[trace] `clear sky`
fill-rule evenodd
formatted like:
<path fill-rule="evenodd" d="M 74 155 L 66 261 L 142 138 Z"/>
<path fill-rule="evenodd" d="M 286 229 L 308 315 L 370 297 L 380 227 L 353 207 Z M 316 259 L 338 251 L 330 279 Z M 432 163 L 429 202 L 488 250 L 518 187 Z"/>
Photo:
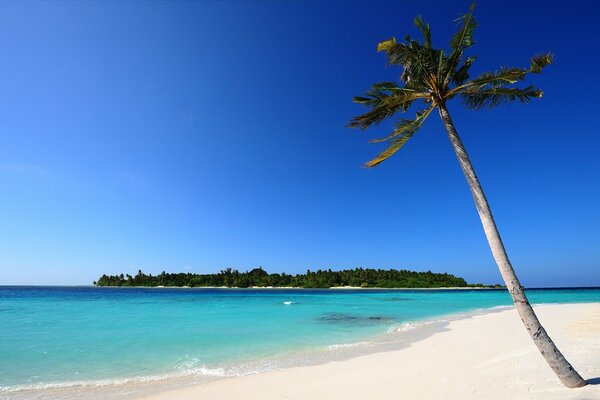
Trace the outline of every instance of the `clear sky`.
<path fill-rule="evenodd" d="M 446 46 L 454 29 L 453 19 L 468 9 L 468 1 L 404 1 L 114 2 L 17 2 L 0 2 L 0 284 L 88 284 L 103 273 L 179 271 L 215 272 L 227 266 L 245 270 L 260 265 L 272 272 L 298 272 L 316 268 L 390 267 L 453 273 L 473 282 L 500 282 L 465 180 L 437 115 L 395 156 L 372 170 L 360 166 L 382 149 L 366 140 L 389 132 L 389 124 L 365 133 L 344 127 L 350 118 L 364 110 L 351 101 L 373 83 L 396 79 L 400 71 L 386 67 L 384 57 L 374 51 L 378 41 L 417 33 L 411 19 L 420 13 L 431 23 L 434 45 Z M 600 172 L 597 79 L 600 62 L 600 2 L 511 1 L 478 3 L 474 74 L 503 65 L 526 66 L 534 53 L 551 50 L 557 61 L 532 81 L 546 91 L 543 99 L 527 105 L 516 104 L 482 112 L 466 111 L 458 100 L 448 105 L 485 189 L 516 271 L 527 286 L 567 286 L 600 285 Z"/>

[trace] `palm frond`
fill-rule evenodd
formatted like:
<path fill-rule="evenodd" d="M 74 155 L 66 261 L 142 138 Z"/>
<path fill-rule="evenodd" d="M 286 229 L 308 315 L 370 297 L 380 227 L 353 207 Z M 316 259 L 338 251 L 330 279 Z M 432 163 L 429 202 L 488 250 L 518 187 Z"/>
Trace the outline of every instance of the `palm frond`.
<path fill-rule="evenodd" d="M 533 98 L 541 98 L 544 92 L 531 86 L 524 88 L 518 88 L 496 87 L 481 89 L 476 89 L 466 90 L 460 93 L 467 107 L 471 109 L 478 110 L 485 108 L 492 108 L 505 103 L 509 103 L 517 100 L 523 103 L 527 103 Z"/>
<path fill-rule="evenodd" d="M 549 53 L 545 54 L 538 54 L 531 59 L 530 69 L 514 67 L 501 67 L 498 71 L 490 72 L 486 72 L 468 82 L 460 84 L 448 92 L 448 98 L 460 93 L 474 92 L 472 90 L 481 90 L 485 88 L 490 89 L 508 86 L 517 82 L 524 80 L 529 73 L 541 73 L 542 69 L 553 62 L 553 55 Z M 460 69 L 458 70 L 455 75 L 459 73 Z"/>
<path fill-rule="evenodd" d="M 466 84 L 478 88 L 482 88 L 488 85 L 494 87 L 498 87 L 510 84 L 513 84 L 524 79 L 527 73 L 527 70 L 515 67 L 507 68 L 502 67 L 498 71 L 492 72 L 487 72 L 480 75 Z"/>
<path fill-rule="evenodd" d="M 387 81 L 389 82 L 381 82 L 373 84 L 372 87 L 373 90 L 394 92 L 409 93 L 413 91 L 409 90 L 399 87 L 399 85 L 395 82 L 391 82 Z"/>
<path fill-rule="evenodd" d="M 414 23 L 416 27 L 420 29 L 423 35 L 424 41 L 424 47 L 430 49 L 432 46 L 431 38 L 430 25 L 423 22 L 422 16 L 418 16 L 414 18 Z"/>
<path fill-rule="evenodd" d="M 486 72 L 481 74 L 475 78 L 454 88 L 448 92 L 448 97 L 451 97 L 458 93 L 466 92 L 476 90 L 480 90 L 486 88 L 490 88 L 501 87 L 512 84 L 522 80 L 526 77 L 528 70 L 514 67 L 509 68 L 502 67 L 498 71 L 490 72 Z"/>
<path fill-rule="evenodd" d="M 470 77 L 468 72 L 471 66 L 477 58 L 473 56 L 472 57 L 468 57 L 464 59 L 462 66 L 455 71 L 451 76 L 451 81 L 456 85 L 460 85 L 464 83 Z"/>
<path fill-rule="evenodd" d="M 397 136 L 407 134 L 405 133 L 413 132 L 413 133 L 417 131 L 431 112 L 436 106 L 431 106 L 424 110 L 417 112 L 415 119 L 411 119 L 401 118 L 396 122 L 394 130 L 391 134 L 383 138 L 373 139 L 369 140 L 369 143 L 377 143 L 387 141 L 392 139 Z"/>
<path fill-rule="evenodd" d="M 357 103 L 367 105 L 365 106 L 375 107 L 379 105 L 385 97 L 389 97 L 391 92 L 398 91 L 402 93 L 408 92 L 399 87 L 395 82 L 382 82 L 380 83 L 373 84 L 371 89 L 366 92 L 367 97 L 359 96 L 354 96 L 354 102 Z"/>
<path fill-rule="evenodd" d="M 456 21 L 462 24 L 459 30 L 453 36 L 450 42 L 451 53 L 449 54 L 448 68 L 445 80 L 445 84 L 448 83 L 455 69 L 463 55 L 465 50 L 475 44 L 473 33 L 478 24 L 473 15 L 475 3 L 473 2 L 468 13 L 459 17 Z"/>
<path fill-rule="evenodd" d="M 443 83 L 444 75 L 444 71 L 446 71 L 448 62 L 448 58 L 445 55 L 444 50 L 437 50 L 436 55 L 437 62 L 436 81 L 439 85 L 442 81 Z"/>
<path fill-rule="evenodd" d="M 365 167 L 370 168 L 376 166 L 390 157 L 395 153 L 409 140 L 412 135 L 405 135 L 393 140 L 390 146 L 382 152 L 375 158 L 371 160 L 364 164 Z"/>
<path fill-rule="evenodd" d="M 450 42 L 450 46 L 453 53 L 462 53 L 469 47 L 475 44 L 473 36 L 474 29 L 477 27 L 477 23 L 473 16 L 474 9 L 476 4 L 473 2 L 468 13 L 463 15 L 456 20 L 457 23 L 462 23 L 462 25 L 458 32 L 454 34 Z"/>
<path fill-rule="evenodd" d="M 402 119 L 397 123 L 394 131 L 388 137 L 381 139 L 375 139 L 369 142 L 378 142 L 390 140 L 390 145 L 376 157 L 365 164 L 365 167 L 371 168 L 381 163 L 398 151 L 419 129 L 435 107 L 431 105 L 429 108 L 423 111 L 419 112 L 414 120 Z"/>
<path fill-rule="evenodd" d="M 392 49 L 397 44 L 396 39 L 397 38 L 393 37 L 391 39 L 378 43 L 377 47 L 377 51 L 380 52 L 386 52 Z"/>
<path fill-rule="evenodd" d="M 554 57 L 550 52 L 545 54 L 538 54 L 534 56 L 531 60 L 531 65 L 529 71 L 533 73 L 541 73 L 542 69 L 548 65 L 550 65 L 554 61 Z"/>
<path fill-rule="evenodd" d="M 371 126 L 379 123 L 399 111 L 406 111 L 415 100 L 427 98 L 428 94 L 415 91 L 410 89 L 400 88 L 392 82 L 385 82 L 373 85 L 371 89 L 367 91 L 365 96 L 357 96 L 353 98 L 356 103 L 364 104 L 371 110 L 354 118 L 348 124 L 349 127 L 358 127 L 364 130 Z"/>
<path fill-rule="evenodd" d="M 433 78 L 435 75 L 436 60 L 434 56 L 436 51 L 429 47 L 422 45 L 418 40 L 413 40 L 410 36 L 406 36 L 404 42 L 397 42 L 395 38 L 390 39 L 379 43 L 377 47 L 379 52 L 385 52 L 389 64 L 399 66 L 403 68 L 401 79 L 406 88 L 420 90 L 431 89 L 433 85 Z M 428 29 L 423 25 L 426 33 Z"/>
<path fill-rule="evenodd" d="M 391 39 L 381 42 L 377 45 L 377 52 L 385 52 L 390 65 L 395 65 L 404 66 L 408 63 L 415 58 L 415 51 L 409 46 L 404 43 L 398 43 L 395 37 L 391 38 Z"/>

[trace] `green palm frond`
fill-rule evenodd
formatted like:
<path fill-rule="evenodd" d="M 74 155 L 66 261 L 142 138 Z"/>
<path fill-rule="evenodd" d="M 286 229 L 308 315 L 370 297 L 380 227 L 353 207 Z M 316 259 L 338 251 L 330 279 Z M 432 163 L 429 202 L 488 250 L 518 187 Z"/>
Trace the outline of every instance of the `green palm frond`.
<path fill-rule="evenodd" d="M 405 42 L 399 42 L 394 38 L 379 43 L 376 49 L 380 52 L 385 52 L 389 64 L 399 66 L 403 68 L 401 79 L 406 88 L 411 88 L 417 90 L 433 89 L 434 83 L 433 77 L 435 76 L 436 67 L 435 50 L 423 45 L 409 36 L 405 36 Z M 426 25 L 422 24 L 425 34 L 428 32 Z"/>
<path fill-rule="evenodd" d="M 528 73 L 540 73 L 543 68 L 553 62 L 553 56 L 550 53 L 534 56 L 531 61 L 531 65 L 529 69 L 514 67 L 507 68 L 503 67 L 494 72 L 486 72 L 479 75 L 479 76 L 448 91 L 447 97 L 450 98 L 459 93 L 469 92 L 486 88 L 490 88 L 505 87 L 516 83 L 525 79 Z"/>
<path fill-rule="evenodd" d="M 365 167 L 370 168 L 376 166 L 390 157 L 395 153 L 409 140 L 412 135 L 405 135 L 393 140 L 390 146 L 375 158 L 364 164 Z"/>
<path fill-rule="evenodd" d="M 423 21 L 422 16 L 418 15 L 420 16 L 415 17 L 414 22 L 415 26 L 420 29 L 423 35 L 424 41 L 424 47 L 430 49 L 432 46 L 430 28 L 429 24 L 425 24 Z"/>
<path fill-rule="evenodd" d="M 427 109 L 417 113 L 415 120 L 402 119 L 396 124 L 395 129 L 388 137 L 381 139 L 376 139 L 369 141 L 371 142 L 390 141 L 390 145 L 376 157 L 365 164 L 365 167 L 373 167 L 384 161 L 398 151 L 419 129 L 435 107 L 432 105 Z"/>
<path fill-rule="evenodd" d="M 475 44 L 473 36 L 474 31 L 477 26 L 477 23 L 473 16 L 474 9 L 475 7 L 475 3 L 471 3 L 470 9 L 468 13 L 463 15 L 456 20 L 457 23 L 462 23 L 462 25 L 458 32 L 453 35 L 450 43 L 450 47 L 452 50 L 452 52 L 461 53 L 469 47 Z"/>
<path fill-rule="evenodd" d="M 436 82 L 439 86 L 440 82 L 443 82 L 444 77 L 444 74 L 447 69 L 448 59 L 445 55 L 444 51 L 442 50 L 438 50 L 436 51 L 435 52 L 435 58 L 437 61 Z"/>
<path fill-rule="evenodd" d="M 370 111 L 353 118 L 348 125 L 350 127 L 358 127 L 365 131 L 369 126 L 378 124 L 389 117 L 400 111 L 406 111 L 412 104 L 415 100 L 427 98 L 428 94 L 414 91 L 409 89 L 401 88 L 391 82 L 385 82 L 373 85 L 371 89 L 366 92 L 365 96 L 356 96 L 353 100 L 357 103 L 363 104 L 370 108 Z"/>
<path fill-rule="evenodd" d="M 444 58 L 442 50 L 434 49 L 432 47 L 432 43 L 430 25 L 424 22 L 421 16 L 419 14 L 413 21 L 415 25 L 421 32 L 423 36 L 423 40 L 422 51 L 427 55 L 427 72 L 431 78 L 430 79 L 430 88 L 433 89 L 438 76 L 439 66 L 443 65 Z"/>
<path fill-rule="evenodd" d="M 458 18 L 456 21 L 462 24 L 459 30 L 451 39 L 450 44 L 451 52 L 449 56 L 448 69 L 444 84 L 448 83 L 451 77 L 454 72 L 454 68 L 458 65 L 464 53 L 464 51 L 475 44 L 473 33 L 478 24 L 473 15 L 475 4 L 473 2 L 468 13 Z"/>
<path fill-rule="evenodd" d="M 372 85 L 372 88 L 378 90 L 388 90 L 392 91 L 397 90 L 402 90 L 398 85 L 397 83 L 393 82 L 381 82 Z"/>
<path fill-rule="evenodd" d="M 487 86 L 495 87 L 499 87 L 513 84 L 524 79 L 528 71 L 528 70 L 520 68 L 504 68 L 504 67 L 499 70 L 492 72 L 486 72 L 479 75 L 479 76 L 464 84 L 455 88 L 448 93 L 451 94 L 458 92 L 465 88 L 472 89 L 481 89 Z"/>
<path fill-rule="evenodd" d="M 465 81 L 469 79 L 469 69 L 476 59 L 476 57 L 472 56 L 470 57 L 466 57 L 463 62 L 462 66 L 453 73 L 451 77 L 451 81 L 456 85 L 462 85 Z"/>
<path fill-rule="evenodd" d="M 395 37 L 391 38 L 391 39 L 381 42 L 377 45 L 377 52 L 385 52 L 390 65 L 397 65 L 403 67 L 408 63 L 410 63 L 415 57 L 414 50 L 408 45 L 404 43 L 398 43 Z"/>
<path fill-rule="evenodd" d="M 375 107 L 381 104 L 384 99 L 390 96 L 393 92 L 397 92 L 401 94 L 410 92 L 401 88 L 394 82 L 382 82 L 375 84 L 371 86 L 373 87 L 364 94 L 368 97 L 358 96 L 354 96 L 354 102 L 357 103 L 367 105 L 365 106 Z"/>
<path fill-rule="evenodd" d="M 478 110 L 485 108 L 492 108 L 504 103 L 509 103 L 518 100 L 523 103 L 529 102 L 533 98 L 541 98 L 544 92 L 531 86 L 523 88 L 492 87 L 493 88 L 474 90 L 466 90 L 461 92 L 461 96 L 466 104 L 467 108 Z"/>
<path fill-rule="evenodd" d="M 403 135 L 410 132 L 415 133 L 422 125 L 425 120 L 429 115 L 434 108 L 434 106 L 431 106 L 425 110 L 417 112 L 415 119 L 409 119 L 401 118 L 396 122 L 394 131 L 389 135 L 383 138 L 373 139 L 369 140 L 369 143 L 377 143 L 387 141 L 392 139 L 399 135 Z"/>
<path fill-rule="evenodd" d="M 530 72 L 535 73 L 541 73 L 542 69 L 548 65 L 550 65 L 554 61 L 554 57 L 550 52 L 545 54 L 539 54 L 534 56 L 531 60 Z"/>

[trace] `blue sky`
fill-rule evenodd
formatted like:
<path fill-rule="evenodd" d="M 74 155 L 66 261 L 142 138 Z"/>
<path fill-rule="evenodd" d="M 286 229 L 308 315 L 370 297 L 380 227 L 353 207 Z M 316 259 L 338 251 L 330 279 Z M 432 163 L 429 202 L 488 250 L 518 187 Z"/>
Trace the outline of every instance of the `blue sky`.
<path fill-rule="evenodd" d="M 376 43 L 392 36 L 417 35 L 411 19 L 419 13 L 432 25 L 434 45 L 445 47 L 454 28 L 452 20 L 468 8 L 468 1 L 384 2 L 285 1 L 235 2 L 18 2 L 0 2 L 0 284 L 88 284 L 102 273 L 179 271 L 214 272 L 229 266 L 245 270 L 262 264 L 269 271 L 301 272 L 309 268 L 394 267 L 455 273 L 473 282 L 500 283 L 467 186 L 437 115 L 394 157 L 372 170 L 360 166 L 382 149 L 366 140 L 389 132 L 387 124 L 366 133 L 345 128 L 348 119 L 364 110 L 351 102 L 374 82 L 397 79 L 398 74 L 375 50 Z M 513 264 L 527 286 L 567 286 L 600 285 L 600 178 L 596 83 L 599 61 L 600 5 L 591 1 L 574 3 L 506 1 L 499 7 L 492 2 L 478 3 L 474 74 L 503 65 L 526 66 L 533 53 L 552 50 L 557 62 L 531 81 L 544 89 L 544 98 L 527 105 L 516 104 L 482 112 L 466 111 L 458 100 L 448 105 L 486 191 Z"/>

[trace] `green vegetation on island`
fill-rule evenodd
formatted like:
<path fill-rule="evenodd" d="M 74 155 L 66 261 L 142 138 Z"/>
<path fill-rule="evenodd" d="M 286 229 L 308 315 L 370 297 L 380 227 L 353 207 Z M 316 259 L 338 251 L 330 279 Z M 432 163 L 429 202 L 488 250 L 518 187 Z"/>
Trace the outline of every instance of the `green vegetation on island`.
<path fill-rule="evenodd" d="M 163 272 L 159 275 L 145 274 L 140 269 L 135 276 L 124 274 L 109 276 L 103 275 L 93 284 L 97 286 L 139 286 L 156 287 L 160 286 L 169 287 L 238 287 L 242 288 L 255 287 L 285 287 L 318 288 L 342 287 L 347 286 L 373 288 L 430 288 L 453 287 L 490 287 L 479 284 L 469 284 L 462 278 L 446 273 L 420 272 L 391 269 L 387 270 L 358 268 L 349 270 L 334 271 L 330 269 L 313 271 L 307 270 L 306 274 L 298 274 L 274 273 L 270 274 L 261 267 L 245 272 L 240 272 L 234 269 L 228 268 L 214 274 L 172 273 Z"/>

